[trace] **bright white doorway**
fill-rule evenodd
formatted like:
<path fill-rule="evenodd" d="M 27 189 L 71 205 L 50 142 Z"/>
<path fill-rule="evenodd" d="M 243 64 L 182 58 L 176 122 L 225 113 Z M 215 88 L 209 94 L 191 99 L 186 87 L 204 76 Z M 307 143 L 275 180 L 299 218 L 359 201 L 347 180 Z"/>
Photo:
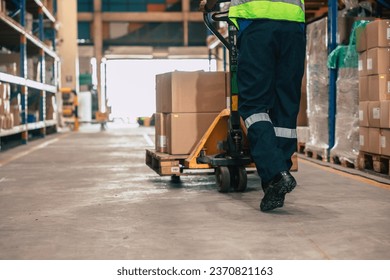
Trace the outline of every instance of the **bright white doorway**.
<path fill-rule="evenodd" d="M 211 63 L 208 59 L 129 59 L 127 60 L 108 60 L 106 66 L 106 81 L 108 106 L 111 106 L 111 118 L 121 120 L 130 123 L 135 123 L 138 117 L 150 117 L 155 111 L 156 106 L 155 99 L 155 75 L 177 70 L 180 71 L 196 71 L 200 70 L 209 71 L 216 71 L 216 61 L 212 59 Z"/>

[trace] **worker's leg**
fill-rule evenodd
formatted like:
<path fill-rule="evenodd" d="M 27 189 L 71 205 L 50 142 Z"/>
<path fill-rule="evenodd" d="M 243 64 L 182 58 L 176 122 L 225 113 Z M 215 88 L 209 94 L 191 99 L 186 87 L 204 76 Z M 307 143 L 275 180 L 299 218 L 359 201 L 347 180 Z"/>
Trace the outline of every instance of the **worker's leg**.
<path fill-rule="evenodd" d="M 275 127 L 275 131 L 277 139 L 278 146 L 283 152 L 284 159 L 289 170 L 292 166 L 291 157 L 297 149 L 297 142 L 296 121 L 299 110 L 301 91 L 301 83 L 304 70 L 305 47 L 306 43 L 304 30 L 302 24 L 289 22 L 277 22 L 280 26 L 276 38 L 280 47 L 276 71 L 275 84 L 276 96 L 274 106 L 270 111 L 270 117 Z"/>
<path fill-rule="evenodd" d="M 248 129 L 248 139 L 250 144 L 251 154 L 259 174 L 264 184 L 270 181 L 276 174 L 287 169 L 286 163 L 284 159 L 283 151 L 276 145 L 277 139 L 275 133 L 274 126 L 268 114 L 269 110 L 273 107 L 275 100 L 275 78 L 274 74 L 277 60 L 278 47 L 274 32 L 275 26 L 273 21 L 265 20 L 259 20 L 252 23 L 241 33 L 239 40 L 239 56 L 237 78 L 239 94 L 239 113 L 245 121 Z"/>

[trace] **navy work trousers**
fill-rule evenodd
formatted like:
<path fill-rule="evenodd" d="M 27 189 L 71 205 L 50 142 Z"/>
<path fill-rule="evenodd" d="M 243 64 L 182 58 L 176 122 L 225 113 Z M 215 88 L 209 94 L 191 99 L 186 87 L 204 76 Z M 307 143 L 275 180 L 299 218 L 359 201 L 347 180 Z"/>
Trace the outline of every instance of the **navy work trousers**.
<path fill-rule="evenodd" d="M 297 149 L 296 126 L 296 121 L 299 110 L 301 91 L 301 85 L 304 69 L 306 38 L 303 24 L 294 22 L 270 20 L 255 20 L 242 31 L 238 39 L 238 62 L 237 77 L 239 96 L 239 113 L 245 122 L 248 129 L 248 138 L 252 157 L 263 183 L 267 183 L 280 172 L 288 170 L 292 167 L 291 157 Z"/>

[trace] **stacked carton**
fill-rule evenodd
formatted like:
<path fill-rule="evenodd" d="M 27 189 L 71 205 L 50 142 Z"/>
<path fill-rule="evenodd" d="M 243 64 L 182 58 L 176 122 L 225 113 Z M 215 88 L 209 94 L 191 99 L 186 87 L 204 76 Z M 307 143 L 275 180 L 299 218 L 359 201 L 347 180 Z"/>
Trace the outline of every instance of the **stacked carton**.
<path fill-rule="evenodd" d="M 12 110 L 11 110 L 10 89 L 10 85 L 6 83 L 1 83 L 0 81 L 0 129 L 4 130 L 9 129 L 11 129 L 14 125 L 14 115 Z"/>
<path fill-rule="evenodd" d="M 359 135 L 360 151 L 375 154 L 390 156 L 390 79 L 390 20 L 376 20 L 367 24 L 366 27 L 360 30 L 357 40 L 357 50 L 360 52 L 359 57 L 359 122 L 360 126 Z"/>
<path fill-rule="evenodd" d="M 218 114 L 227 107 L 226 76 L 224 72 L 206 72 L 202 71 L 188 72 L 175 71 L 167 73 L 156 75 L 156 103 L 155 126 L 155 146 L 156 152 L 161 152 L 176 155 L 183 155 L 190 154 L 201 138 L 210 126 Z"/>

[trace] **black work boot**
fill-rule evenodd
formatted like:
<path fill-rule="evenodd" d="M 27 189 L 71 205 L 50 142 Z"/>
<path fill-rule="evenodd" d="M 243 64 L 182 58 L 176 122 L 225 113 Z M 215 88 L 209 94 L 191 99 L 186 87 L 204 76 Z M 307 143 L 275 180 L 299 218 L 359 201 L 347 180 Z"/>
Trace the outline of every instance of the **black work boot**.
<path fill-rule="evenodd" d="M 266 189 L 265 194 L 261 202 L 260 207 L 261 211 L 266 212 L 264 211 L 269 211 L 279 207 L 283 207 L 284 203 L 285 195 L 293 190 L 296 186 L 296 182 L 293 176 L 287 171 L 283 171 L 277 175 L 268 183 L 268 187 Z"/>

